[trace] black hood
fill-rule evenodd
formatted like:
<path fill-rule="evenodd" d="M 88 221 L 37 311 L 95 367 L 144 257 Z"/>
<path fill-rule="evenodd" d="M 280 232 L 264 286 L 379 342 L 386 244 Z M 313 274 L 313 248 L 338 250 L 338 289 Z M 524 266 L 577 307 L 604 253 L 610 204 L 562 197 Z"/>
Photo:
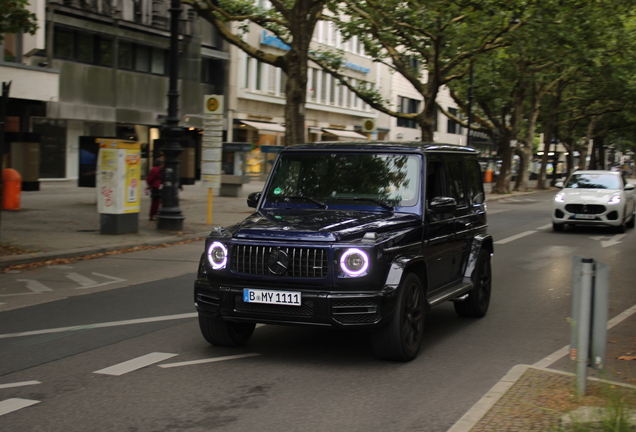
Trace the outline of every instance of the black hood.
<path fill-rule="evenodd" d="M 361 237 L 367 232 L 380 232 L 419 225 L 421 221 L 417 215 L 391 212 L 367 212 L 361 211 L 308 209 L 293 211 L 287 210 L 261 210 L 253 214 L 242 222 L 229 228 L 234 238 L 244 238 L 266 240 L 302 240 L 325 241 L 349 240 Z"/>

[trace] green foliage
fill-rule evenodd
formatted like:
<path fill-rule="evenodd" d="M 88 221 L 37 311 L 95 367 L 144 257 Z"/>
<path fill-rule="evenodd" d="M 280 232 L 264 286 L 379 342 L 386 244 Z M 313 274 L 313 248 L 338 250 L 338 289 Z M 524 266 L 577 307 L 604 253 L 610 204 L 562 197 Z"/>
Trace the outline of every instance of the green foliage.
<path fill-rule="evenodd" d="M 38 26 L 35 14 L 28 11 L 25 7 L 28 3 L 27 0 L 4 0 L 0 2 L 0 43 L 4 38 L 4 34 L 11 34 L 21 32 L 32 34 L 34 34 L 39 27 Z"/>

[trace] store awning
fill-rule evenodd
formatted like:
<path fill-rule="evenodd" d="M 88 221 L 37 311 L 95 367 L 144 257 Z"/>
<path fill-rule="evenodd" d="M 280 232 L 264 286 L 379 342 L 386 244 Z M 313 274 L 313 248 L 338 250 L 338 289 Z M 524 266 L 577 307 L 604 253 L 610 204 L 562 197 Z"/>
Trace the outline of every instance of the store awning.
<path fill-rule="evenodd" d="M 285 133 L 285 127 L 279 124 L 269 123 L 250 121 L 245 121 L 241 120 L 241 123 L 253 128 L 258 129 L 259 133 L 266 134 L 273 132 L 278 133 Z"/>
<path fill-rule="evenodd" d="M 348 139 L 361 140 L 367 140 L 367 137 L 363 135 L 353 131 L 340 130 L 334 129 L 323 129 L 324 132 L 330 134 L 337 136 L 340 138 Z"/>

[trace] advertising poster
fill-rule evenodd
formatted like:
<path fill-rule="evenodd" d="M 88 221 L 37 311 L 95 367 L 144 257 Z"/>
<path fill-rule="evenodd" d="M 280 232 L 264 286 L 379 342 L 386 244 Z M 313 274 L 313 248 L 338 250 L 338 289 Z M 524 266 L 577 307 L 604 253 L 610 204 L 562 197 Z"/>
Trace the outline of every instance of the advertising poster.
<path fill-rule="evenodd" d="M 97 181 L 97 201 L 98 213 L 113 214 L 138 213 L 140 208 L 141 170 L 141 148 L 140 143 L 131 141 L 107 139 L 97 139 L 99 145 Z"/>

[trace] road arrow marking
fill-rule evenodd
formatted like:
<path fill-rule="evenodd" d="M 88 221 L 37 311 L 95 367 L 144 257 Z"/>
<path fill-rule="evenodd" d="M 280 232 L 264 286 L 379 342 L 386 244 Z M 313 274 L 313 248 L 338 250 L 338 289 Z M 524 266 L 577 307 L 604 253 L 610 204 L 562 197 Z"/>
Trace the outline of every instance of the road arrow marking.
<path fill-rule="evenodd" d="M 198 360 L 188 361 L 158 365 L 159 367 L 164 368 L 168 368 L 193 365 L 222 361 L 237 359 L 255 356 L 259 356 L 259 353 L 247 353 L 249 354 L 244 354 L 228 356 L 202 359 Z"/>
<path fill-rule="evenodd" d="M 155 352 L 143 356 L 120 363 L 94 372 L 95 373 L 108 375 L 119 376 L 142 368 L 167 359 L 176 356 L 177 354 Z"/>
<path fill-rule="evenodd" d="M 12 398 L 0 402 L 0 416 L 4 415 L 17 410 L 39 403 L 41 401 L 32 400 L 17 398 Z"/>
<path fill-rule="evenodd" d="M 26 279 L 17 279 L 16 281 L 20 282 L 24 282 L 27 284 L 27 288 L 33 292 L 34 293 L 40 293 L 49 291 L 53 290 L 40 282 L 36 280 Z"/>
<path fill-rule="evenodd" d="M 103 278 L 110 279 L 110 281 L 99 283 L 92 279 L 77 273 L 71 272 L 73 273 L 67 273 L 66 277 L 81 285 L 80 287 L 76 287 L 76 289 L 94 288 L 108 285 L 119 282 L 125 282 L 126 279 L 119 278 L 102 274 L 95 272 L 90 273 L 95 276 L 98 276 Z"/>
<path fill-rule="evenodd" d="M 628 234 L 616 234 L 618 235 L 610 236 L 601 236 L 589 237 L 592 239 L 598 241 L 600 241 L 603 248 L 621 243 L 622 238 L 626 236 Z"/>

